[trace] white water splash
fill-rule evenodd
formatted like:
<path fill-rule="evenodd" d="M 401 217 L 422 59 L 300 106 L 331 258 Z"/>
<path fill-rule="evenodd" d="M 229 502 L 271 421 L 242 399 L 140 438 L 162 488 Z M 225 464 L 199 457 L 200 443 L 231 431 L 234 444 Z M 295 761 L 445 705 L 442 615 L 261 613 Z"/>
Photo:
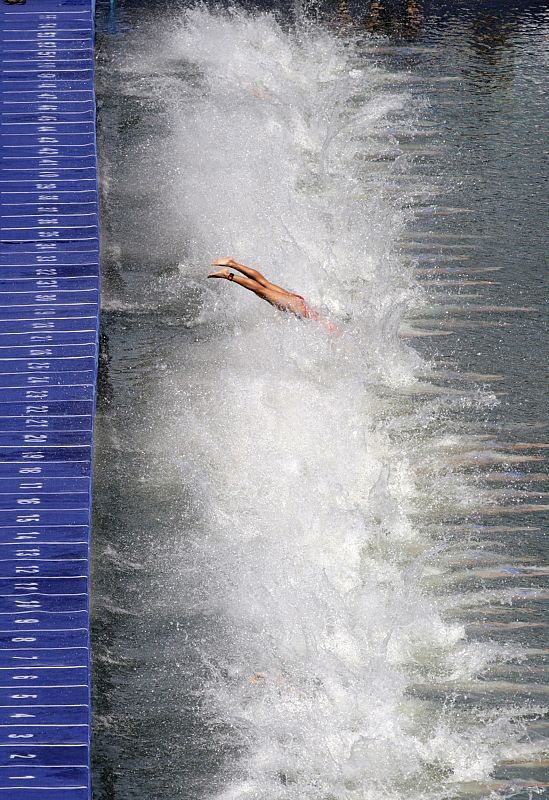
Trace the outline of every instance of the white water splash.
<path fill-rule="evenodd" d="M 426 668 L 451 680 L 459 660 L 474 672 L 476 650 L 467 655 L 463 626 L 444 623 L 422 583 L 432 543 L 424 530 L 436 503 L 421 482 L 422 454 L 432 450 L 426 429 L 436 416 L 437 400 L 426 411 L 391 394 L 415 386 L 415 368 L 428 369 L 398 335 L 404 316 L 420 302 L 420 294 L 397 244 L 406 223 L 405 198 L 391 190 L 393 177 L 408 169 L 404 155 L 388 162 L 375 158 L 398 149 L 398 135 L 413 133 L 416 119 L 401 76 L 398 81 L 361 55 L 360 44 L 305 24 L 288 33 L 272 17 L 210 13 L 200 8 L 186 14 L 182 25 L 162 38 L 162 53 L 152 57 L 147 69 L 171 69 L 171 80 L 156 79 L 171 103 L 165 153 L 172 170 L 165 236 L 183 228 L 187 246 L 180 270 L 193 285 L 204 280 L 210 258 L 229 254 L 264 271 L 272 280 L 302 294 L 336 320 L 342 336 L 330 336 L 310 322 L 288 318 L 232 284 L 206 284 L 194 342 L 179 353 L 179 361 L 157 388 L 163 426 L 155 430 L 147 449 L 177 451 L 172 466 L 188 489 L 199 528 L 181 531 L 181 552 L 170 555 L 181 575 L 180 599 L 186 611 L 214 619 L 216 633 L 193 643 L 212 672 L 204 693 L 212 713 L 240 753 L 228 769 L 223 800 L 366 800 L 439 797 L 453 781 L 486 780 L 496 759 L 513 751 L 507 720 L 488 727 L 466 722 L 459 728 L 450 710 L 425 707 L 405 694 L 414 677 Z M 450 474 L 445 477 L 444 499 L 460 508 L 466 484 Z M 502 654 L 483 650 L 482 665 Z M 431 454 L 432 464 L 446 456 Z"/>

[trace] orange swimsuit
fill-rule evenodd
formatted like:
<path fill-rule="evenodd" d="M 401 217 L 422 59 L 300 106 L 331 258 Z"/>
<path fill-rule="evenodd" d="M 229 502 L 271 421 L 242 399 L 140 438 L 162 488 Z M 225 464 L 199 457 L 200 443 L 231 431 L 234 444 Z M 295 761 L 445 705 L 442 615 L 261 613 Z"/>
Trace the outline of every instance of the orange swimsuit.
<path fill-rule="evenodd" d="M 301 300 L 303 311 L 302 317 L 306 319 L 310 319 L 318 322 L 330 333 L 340 333 L 337 327 L 325 319 L 316 311 L 308 306 L 305 300 L 301 295 L 295 294 L 294 296 Z"/>

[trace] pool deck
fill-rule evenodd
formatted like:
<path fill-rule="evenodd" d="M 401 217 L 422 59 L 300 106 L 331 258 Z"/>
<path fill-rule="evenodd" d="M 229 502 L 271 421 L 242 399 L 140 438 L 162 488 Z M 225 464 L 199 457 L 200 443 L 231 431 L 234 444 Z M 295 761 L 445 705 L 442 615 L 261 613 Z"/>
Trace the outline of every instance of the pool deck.
<path fill-rule="evenodd" d="M 91 472 L 98 333 L 99 291 L 99 242 L 93 70 L 94 0 L 29 0 L 15 6 L 0 0 L 0 160 L 1 239 L 0 257 L 0 800 L 85 800 L 89 797 L 90 681 L 89 658 L 89 549 Z"/>

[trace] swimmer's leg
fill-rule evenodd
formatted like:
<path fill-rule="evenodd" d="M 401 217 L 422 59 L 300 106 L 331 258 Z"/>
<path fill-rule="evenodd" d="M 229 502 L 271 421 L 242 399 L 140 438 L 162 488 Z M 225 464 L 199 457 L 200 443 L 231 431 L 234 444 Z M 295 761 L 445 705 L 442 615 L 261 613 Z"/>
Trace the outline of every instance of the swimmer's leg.
<path fill-rule="evenodd" d="M 212 262 L 213 266 L 227 266 L 240 272 L 247 277 L 253 280 L 268 289 L 286 294 L 293 294 L 269 281 L 260 272 L 245 265 L 236 262 L 230 257 L 227 258 L 219 259 Z"/>
<path fill-rule="evenodd" d="M 224 268 L 218 271 L 208 274 L 208 278 L 223 278 L 231 281 L 247 289 L 272 305 L 283 311 L 289 312 L 298 316 L 304 316 L 303 305 L 303 301 L 296 296 L 283 291 L 274 290 L 250 278 L 239 275 L 234 275 L 228 268 Z"/>
<path fill-rule="evenodd" d="M 220 270 L 209 274 L 207 278 L 224 278 L 244 287 L 263 299 L 267 299 L 267 294 L 269 293 L 269 289 L 258 282 L 252 279 L 238 275 L 234 275 L 227 267 Z M 220 261 L 226 262 L 229 259 L 221 259 Z M 214 262 L 217 266 L 218 262 Z"/>

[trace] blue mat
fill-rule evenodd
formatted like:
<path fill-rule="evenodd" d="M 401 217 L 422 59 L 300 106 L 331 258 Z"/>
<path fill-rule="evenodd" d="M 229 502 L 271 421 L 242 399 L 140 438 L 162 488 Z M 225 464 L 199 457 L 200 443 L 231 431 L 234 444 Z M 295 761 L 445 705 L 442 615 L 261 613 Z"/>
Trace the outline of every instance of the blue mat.
<path fill-rule="evenodd" d="M 93 72 L 94 0 L 27 0 L 19 5 L 0 0 L 0 161 L 1 237 L 0 268 L 0 800 L 85 800 L 89 799 L 90 680 L 89 657 L 89 549 L 91 470 L 97 358 L 99 297 L 99 244 Z"/>

